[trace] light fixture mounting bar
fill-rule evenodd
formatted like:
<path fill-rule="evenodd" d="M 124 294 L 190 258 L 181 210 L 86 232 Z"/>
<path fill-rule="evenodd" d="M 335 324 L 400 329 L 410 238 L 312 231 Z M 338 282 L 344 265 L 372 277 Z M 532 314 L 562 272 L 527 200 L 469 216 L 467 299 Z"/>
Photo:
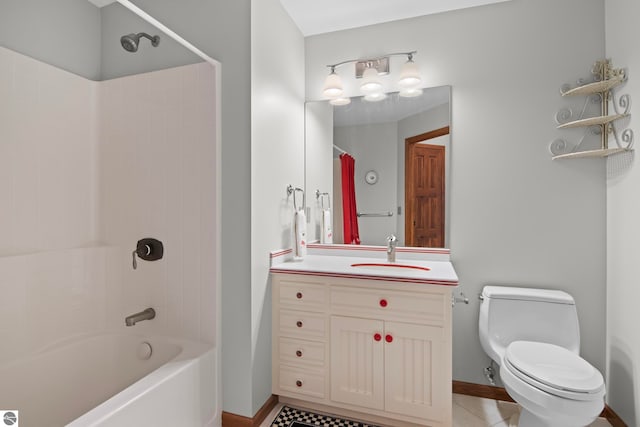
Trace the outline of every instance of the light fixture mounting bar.
<path fill-rule="evenodd" d="M 326 65 L 334 72 L 335 68 L 346 64 L 355 63 L 356 65 L 356 78 L 361 78 L 364 71 L 368 66 L 374 66 L 380 75 L 389 74 L 389 57 L 394 56 L 407 56 L 410 60 L 418 51 L 410 51 L 408 52 L 401 52 L 386 54 L 374 58 L 358 59 L 352 59 L 333 64 Z"/>
<path fill-rule="evenodd" d="M 364 60 L 356 62 L 355 67 L 355 74 L 356 78 L 362 78 L 364 72 L 367 68 L 371 67 L 376 69 L 379 75 L 387 75 L 389 72 L 389 57 L 383 57 L 372 60 Z"/>

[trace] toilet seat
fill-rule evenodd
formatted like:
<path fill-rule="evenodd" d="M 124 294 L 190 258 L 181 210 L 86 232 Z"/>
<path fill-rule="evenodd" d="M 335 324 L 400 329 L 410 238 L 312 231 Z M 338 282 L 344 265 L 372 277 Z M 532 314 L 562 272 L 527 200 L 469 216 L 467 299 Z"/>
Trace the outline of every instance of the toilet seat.
<path fill-rule="evenodd" d="M 504 358 L 505 366 L 517 377 L 528 384 L 554 395 L 568 399 L 584 401 L 602 399 L 605 391 L 604 380 L 600 372 L 587 362 L 576 354 L 562 347 L 548 343 L 525 341 L 514 341 L 507 347 Z"/>

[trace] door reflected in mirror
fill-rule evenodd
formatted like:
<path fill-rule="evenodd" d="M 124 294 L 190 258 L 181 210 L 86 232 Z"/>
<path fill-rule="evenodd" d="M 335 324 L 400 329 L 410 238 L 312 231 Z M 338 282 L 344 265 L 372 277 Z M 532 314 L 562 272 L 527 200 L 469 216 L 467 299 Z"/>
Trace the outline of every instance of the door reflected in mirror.
<path fill-rule="evenodd" d="M 387 235 L 396 234 L 400 246 L 431 247 L 448 247 L 450 231 L 450 178 L 451 174 L 450 123 L 450 85 L 425 89 L 419 97 L 404 98 L 395 93 L 378 102 L 369 102 L 360 97 L 352 98 L 351 103 L 344 106 L 330 106 L 327 101 L 307 102 L 306 110 L 306 192 L 310 194 L 329 192 L 332 206 L 313 198 L 309 198 L 310 218 L 310 241 L 327 238 L 322 232 L 323 211 L 330 210 L 333 228 L 332 243 L 359 243 L 365 245 L 385 245 Z M 354 161 L 352 178 L 347 172 L 349 157 Z"/>

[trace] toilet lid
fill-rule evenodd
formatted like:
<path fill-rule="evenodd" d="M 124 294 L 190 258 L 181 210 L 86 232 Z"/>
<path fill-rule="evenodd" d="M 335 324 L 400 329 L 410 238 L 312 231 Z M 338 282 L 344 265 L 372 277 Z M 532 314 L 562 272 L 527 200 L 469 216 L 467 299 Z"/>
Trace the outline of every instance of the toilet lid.
<path fill-rule="evenodd" d="M 574 353 L 562 347 L 553 344 L 527 341 L 514 341 L 507 348 L 505 357 L 512 366 L 522 373 L 549 387 L 556 389 L 579 393 L 597 393 L 603 390 L 604 382 L 601 373 L 586 361 Z"/>

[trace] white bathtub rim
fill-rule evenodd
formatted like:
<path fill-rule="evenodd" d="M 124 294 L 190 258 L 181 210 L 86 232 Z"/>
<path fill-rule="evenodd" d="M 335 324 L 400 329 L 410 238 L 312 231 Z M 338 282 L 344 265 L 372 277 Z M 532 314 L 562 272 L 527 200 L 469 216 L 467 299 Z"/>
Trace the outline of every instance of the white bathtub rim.
<path fill-rule="evenodd" d="M 212 346 L 186 340 L 171 338 L 176 343 L 180 342 L 194 345 L 198 348 L 188 348 L 182 351 L 177 356 L 132 384 L 69 423 L 65 427 L 88 427 L 98 425 L 103 422 L 123 408 L 134 402 L 177 375 L 190 368 L 193 364 L 197 364 L 208 353 L 212 353 L 215 365 L 214 373 L 218 372 L 218 363 L 216 348 Z M 213 415 L 214 419 L 220 416 L 220 410 L 217 397 L 211 403 L 216 405 Z M 195 351 L 205 347 L 209 348 L 202 352 Z M 220 378 L 215 378 L 216 383 Z"/>

